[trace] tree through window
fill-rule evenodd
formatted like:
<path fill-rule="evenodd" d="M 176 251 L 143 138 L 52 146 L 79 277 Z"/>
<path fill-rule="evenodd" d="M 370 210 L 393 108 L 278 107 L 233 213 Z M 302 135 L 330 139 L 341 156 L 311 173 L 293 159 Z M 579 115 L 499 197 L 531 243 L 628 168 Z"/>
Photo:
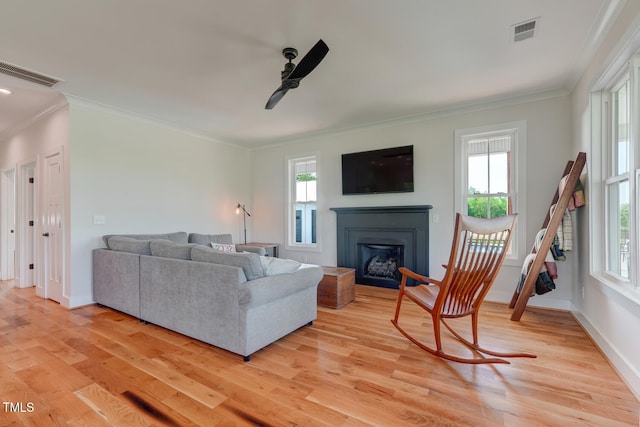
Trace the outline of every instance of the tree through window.
<path fill-rule="evenodd" d="M 510 170 L 511 147 L 513 138 L 512 132 L 504 134 L 469 138 L 466 143 L 467 155 L 467 179 L 466 210 L 469 216 L 484 218 L 493 218 L 507 215 L 513 212 Z"/>
<path fill-rule="evenodd" d="M 456 211 L 473 217 L 484 218 L 494 218 L 516 213 L 520 214 L 507 256 L 507 260 L 517 260 L 524 249 L 526 225 L 526 199 L 519 196 L 518 188 L 526 188 L 526 160 L 524 156 L 526 144 L 526 120 L 468 129 L 455 130 L 456 183 L 455 188 L 456 193 L 455 202 Z"/>

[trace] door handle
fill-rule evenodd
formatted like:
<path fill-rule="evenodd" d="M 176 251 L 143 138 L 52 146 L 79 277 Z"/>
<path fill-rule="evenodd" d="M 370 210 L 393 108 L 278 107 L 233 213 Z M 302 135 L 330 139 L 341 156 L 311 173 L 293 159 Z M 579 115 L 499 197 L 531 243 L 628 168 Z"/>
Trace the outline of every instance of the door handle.
<path fill-rule="evenodd" d="M 49 237 L 49 233 L 47 232 L 41 234 L 43 235 L 41 236 L 45 237 Z"/>

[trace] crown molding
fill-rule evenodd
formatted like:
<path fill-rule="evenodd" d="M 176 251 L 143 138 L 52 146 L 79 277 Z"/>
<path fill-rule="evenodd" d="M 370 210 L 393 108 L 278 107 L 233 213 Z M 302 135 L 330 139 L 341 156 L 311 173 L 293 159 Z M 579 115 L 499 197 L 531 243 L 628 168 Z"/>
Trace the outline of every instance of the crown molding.
<path fill-rule="evenodd" d="M 269 143 L 251 148 L 251 152 L 308 141 L 320 138 L 357 133 L 379 128 L 404 125 L 478 112 L 486 111 L 518 105 L 542 101 L 570 95 L 570 91 L 563 89 L 558 89 L 516 96 L 498 97 L 481 100 L 473 103 L 467 103 L 408 116 L 400 117 L 331 130 L 314 132 L 308 134 L 276 139 Z"/>
<path fill-rule="evenodd" d="M 46 106 L 43 110 L 23 121 L 15 123 L 0 133 L 0 141 L 5 141 L 15 136 L 27 128 L 47 117 L 68 105 L 66 98 L 61 94 L 53 104 Z"/>
<path fill-rule="evenodd" d="M 112 114 L 138 121 L 144 123 L 163 128 L 178 133 L 206 141 L 248 151 L 249 149 L 245 146 L 218 139 L 200 132 L 177 125 L 173 123 L 150 116 L 116 107 L 89 99 L 69 94 L 65 94 L 71 105 L 77 105 L 97 110 L 108 114 Z"/>

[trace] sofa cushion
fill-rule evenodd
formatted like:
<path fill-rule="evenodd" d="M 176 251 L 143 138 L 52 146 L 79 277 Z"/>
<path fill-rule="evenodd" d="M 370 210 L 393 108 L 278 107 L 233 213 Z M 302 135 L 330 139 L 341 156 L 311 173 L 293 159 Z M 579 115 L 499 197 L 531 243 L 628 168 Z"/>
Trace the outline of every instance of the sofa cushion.
<path fill-rule="evenodd" d="M 259 255 L 251 253 L 234 253 L 218 251 L 206 246 L 197 245 L 192 248 L 191 253 L 191 257 L 193 261 L 207 262 L 211 263 L 241 267 L 248 281 L 264 277 L 264 273 Z"/>
<path fill-rule="evenodd" d="M 259 255 L 263 256 L 267 254 L 265 247 L 247 245 L 243 244 L 235 244 L 236 252 L 248 252 L 255 253 Z"/>
<path fill-rule="evenodd" d="M 220 251 L 227 252 L 236 252 L 236 248 L 235 245 L 231 244 L 226 244 L 211 242 L 210 245 L 213 249 Z"/>
<path fill-rule="evenodd" d="M 108 239 L 108 247 L 113 250 L 118 251 L 134 253 L 142 255 L 151 255 L 150 244 L 152 240 L 141 240 L 129 237 L 121 236 L 113 236 Z"/>
<path fill-rule="evenodd" d="M 150 247 L 151 255 L 160 257 L 191 260 L 191 248 L 197 244 L 181 243 L 176 243 L 172 241 L 162 240 L 151 240 Z"/>
<path fill-rule="evenodd" d="M 195 233 L 190 233 L 188 237 L 188 243 L 196 243 L 202 245 L 208 246 L 212 243 L 228 244 L 232 244 L 232 234 L 224 234 L 210 235 Z"/>
<path fill-rule="evenodd" d="M 298 269 L 301 265 L 298 261 L 287 259 L 271 257 L 264 257 L 263 255 L 260 259 L 264 272 L 265 276 L 269 276 L 292 273 Z"/>
<path fill-rule="evenodd" d="M 109 239 L 117 236 L 121 237 L 125 237 L 138 240 L 157 240 L 155 239 L 169 240 L 178 243 L 188 243 L 188 238 L 186 232 L 172 232 L 174 233 L 154 234 L 132 234 L 116 235 L 112 234 L 103 236 L 103 240 L 107 248 L 112 249 L 109 243 Z"/>

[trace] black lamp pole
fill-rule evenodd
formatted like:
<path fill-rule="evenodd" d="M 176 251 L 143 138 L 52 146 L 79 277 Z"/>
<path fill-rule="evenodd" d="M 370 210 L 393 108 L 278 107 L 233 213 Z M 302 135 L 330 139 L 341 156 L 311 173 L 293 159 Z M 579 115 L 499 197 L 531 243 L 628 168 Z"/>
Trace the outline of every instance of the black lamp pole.
<path fill-rule="evenodd" d="M 252 215 L 245 209 L 245 205 L 238 202 L 236 211 L 239 213 L 241 208 L 243 212 L 243 216 L 244 234 L 244 244 L 248 243 L 247 242 L 247 236 L 246 221 L 246 217 Z"/>

